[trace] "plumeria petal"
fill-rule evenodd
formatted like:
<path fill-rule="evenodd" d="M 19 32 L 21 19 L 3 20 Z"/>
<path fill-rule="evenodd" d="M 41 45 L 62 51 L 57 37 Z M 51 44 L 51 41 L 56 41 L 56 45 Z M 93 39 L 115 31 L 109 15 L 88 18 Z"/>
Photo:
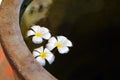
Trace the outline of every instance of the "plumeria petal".
<path fill-rule="evenodd" d="M 46 60 L 50 63 L 48 64 L 52 64 L 55 58 L 55 57 L 46 47 L 45 52 L 47 53 Z"/>
<path fill-rule="evenodd" d="M 56 38 L 55 37 L 51 37 L 48 42 L 54 44 L 57 42 Z"/>
<path fill-rule="evenodd" d="M 35 25 L 30 28 L 32 29 L 36 32 L 41 30 L 41 27 L 39 25 Z"/>
<path fill-rule="evenodd" d="M 39 52 L 38 52 L 34 50 L 33 53 L 34 58 L 35 57 L 39 56 Z"/>
<path fill-rule="evenodd" d="M 49 31 L 47 28 L 43 27 L 41 27 L 41 32 L 44 33 L 48 33 Z"/>
<path fill-rule="evenodd" d="M 67 38 L 63 36 L 57 36 L 58 43 L 59 42 L 65 42 L 63 41 L 67 40 Z"/>
<path fill-rule="evenodd" d="M 49 63 L 50 64 L 52 64 L 54 62 L 55 58 L 55 56 L 51 53 L 50 55 L 48 52 L 46 59 Z"/>
<path fill-rule="evenodd" d="M 35 49 L 35 50 L 33 51 L 40 52 L 38 53 L 43 52 L 43 46 L 40 47 Z"/>
<path fill-rule="evenodd" d="M 65 46 L 72 47 L 73 46 L 71 41 L 69 40 L 65 40 L 64 43 Z"/>
<path fill-rule="evenodd" d="M 59 53 L 61 54 L 68 53 L 69 52 L 69 48 L 67 47 L 60 47 L 62 48 L 58 48 Z"/>
<path fill-rule="evenodd" d="M 43 35 L 43 38 L 47 40 L 51 37 L 51 34 L 49 33 L 47 33 Z"/>
<path fill-rule="evenodd" d="M 42 57 L 37 57 L 36 59 L 38 63 L 42 66 L 45 66 L 45 59 L 41 58 Z"/>
<path fill-rule="evenodd" d="M 27 36 L 31 36 L 35 34 L 35 32 L 31 30 L 30 29 L 27 33 Z"/>
<path fill-rule="evenodd" d="M 2 1 L 3 0 L 0 0 L 0 6 L 2 2 Z"/>
<path fill-rule="evenodd" d="M 47 49 L 52 50 L 56 47 L 55 44 L 51 43 L 48 43 L 46 46 Z"/>
<path fill-rule="evenodd" d="M 35 35 L 32 39 L 33 43 L 38 44 L 42 43 L 42 41 L 43 41 L 41 37 L 37 37 Z"/>

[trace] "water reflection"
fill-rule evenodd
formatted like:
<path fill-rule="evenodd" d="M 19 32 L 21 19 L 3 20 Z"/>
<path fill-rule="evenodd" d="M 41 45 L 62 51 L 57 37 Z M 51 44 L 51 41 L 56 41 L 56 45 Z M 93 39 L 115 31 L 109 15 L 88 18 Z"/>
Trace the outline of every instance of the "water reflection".
<path fill-rule="evenodd" d="M 120 46 L 119 38 L 120 34 L 120 6 L 119 8 L 120 1 L 116 0 L 66 0 L 54 0 L 53 4 L 52 4 L 48 14 L 47 21 L 45 21 L 48 25 L 46 26 L 50 26 L 52 31 L 56 33 L 53 34 L 57 35 L 64 34 L 62 35 L 66 36 L 73 42 L 74 46 L 71 50 L 69 54 L 63 55 L 57 54 L 57 52 L 55 53 L 56 57 L 56 58 L 55 62 L 51 65 L 47 65 L 45 68 L 51 73 L 59 79 L 62 80 L 111 80 L 120 79 L 118 74 L 119 67 L 118 67 L 120 59 L 119 58 L 120 54 L 119 56 L 120 50 L 119 52 Z M 39 23 L 37 24 L 42 24 L 40 23 Z"/>

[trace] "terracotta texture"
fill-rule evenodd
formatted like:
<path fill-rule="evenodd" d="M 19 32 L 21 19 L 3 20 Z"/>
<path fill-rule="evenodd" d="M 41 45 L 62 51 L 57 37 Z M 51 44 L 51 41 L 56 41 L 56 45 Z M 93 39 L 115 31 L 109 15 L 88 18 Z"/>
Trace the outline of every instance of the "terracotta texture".
<path fill-rule="evenodd" d="M 55 78 L 48 72 L 35 61 L 34 60 L 34 59 L 31 53 L 27 47 L 25 43 L 21 34 L 21 33 L 19 25 L 19 15 L 20 7 L 22 3 L 23 0 L 4 0 L 1 5 L 0 8 L 0 41 L 3 49 L 7 58 L 15 72 L 15 77 L 16 75 L 18 79 L 14 79 L 17 80 L 56 80 L 56 78 Z M 7 73 L 5 74 L 10 74 L 10 75 L 13 73 Z M 6 67 L 10 68 L 9 65 Z"/>

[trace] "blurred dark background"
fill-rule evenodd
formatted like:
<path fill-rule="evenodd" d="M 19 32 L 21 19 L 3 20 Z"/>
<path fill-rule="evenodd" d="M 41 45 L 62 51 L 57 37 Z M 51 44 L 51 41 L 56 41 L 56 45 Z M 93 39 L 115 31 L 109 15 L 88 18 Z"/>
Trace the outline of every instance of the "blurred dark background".
<path fill-rule="evenodd" d="M 50 30 L 55 34 L 53 35 L 63 35 L 69 38 L 73 43 L 74 47 L 70 48 L 70 52 L 68 54 L 62 55 L 61 55 L 56 52 L 55 53 L 56 57 L 55 61 L 52 65 L 48 65 L 44 67 L 52 74 L 60 80 L 120 80 L 120 52 L 120 4 L 120 0 L 54 0 L 53 4 L 50 9 L 48 14 L 46 26 L 51 26 Z"/>

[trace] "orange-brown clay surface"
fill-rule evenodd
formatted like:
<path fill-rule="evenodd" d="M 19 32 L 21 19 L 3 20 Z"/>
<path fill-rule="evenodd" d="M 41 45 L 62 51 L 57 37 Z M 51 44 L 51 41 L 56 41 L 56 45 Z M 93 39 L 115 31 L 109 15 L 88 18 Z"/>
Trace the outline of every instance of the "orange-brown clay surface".
<path fill-rule="evenodd" d="M 3 50 L 1 46 L 1 43 L 0 46 L 0 80 L 14 80 L 14 75 L 12 69 L 5 56 Z"/>

